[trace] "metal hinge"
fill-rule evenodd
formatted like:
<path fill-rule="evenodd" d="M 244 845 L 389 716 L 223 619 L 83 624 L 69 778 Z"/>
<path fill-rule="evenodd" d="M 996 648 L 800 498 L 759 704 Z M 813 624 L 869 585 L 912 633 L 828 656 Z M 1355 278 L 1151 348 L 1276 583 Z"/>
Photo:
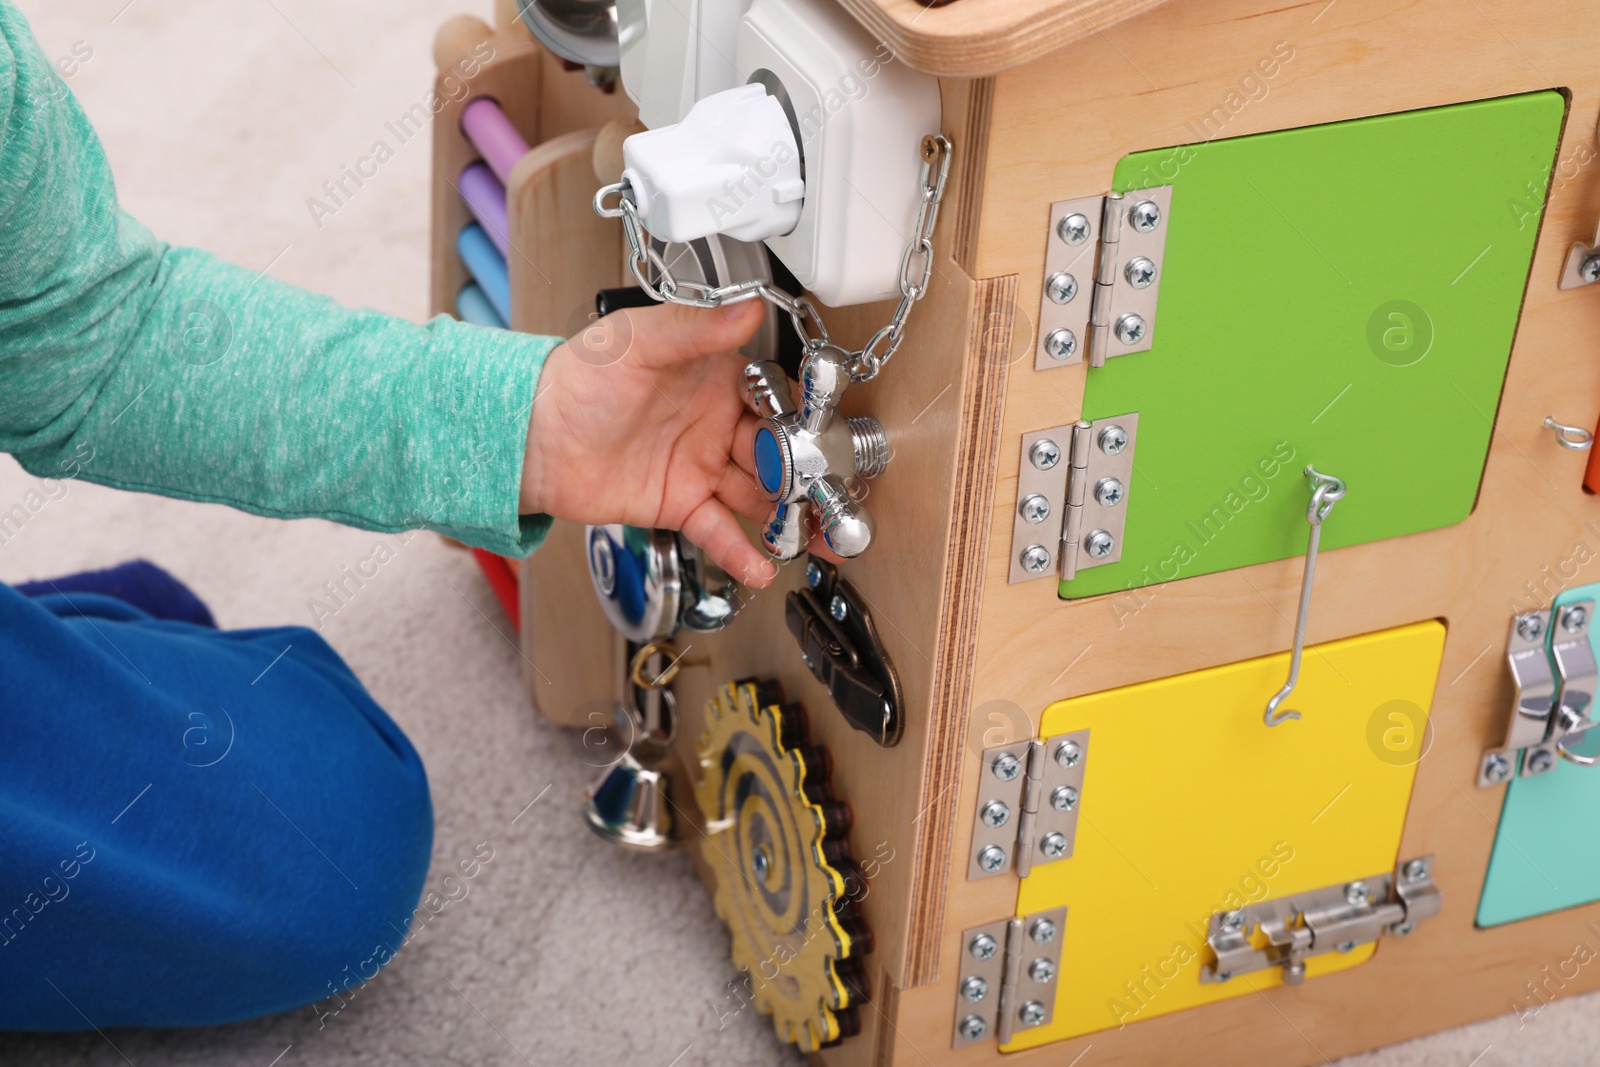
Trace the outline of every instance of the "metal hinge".
<path fill-rule="evenodd" d="M 1018 877 L 1026 877 L 1033 867 L 1072 856 L 1090 732 L 1086 729 L 1042 740 L 1022 741 L 986 749 L 983 753 L 968 876 L 973 879 L 993 877 L 1014 869 Z"/>
<path fill-rule="evenodd" d="M 1041 370 L 1081 363 L 1087 349 L 1090 367 L 1102 367 L 1108 358 L 1147 350 L 1152 346 L 1172 192 L 1171 185 L 1057 202 L 1051 206 L 1035 368 Z"/>
<path fill-rule="evenodd" d="M 1504 744 L 1483 754 L 1477 781 L 1480 788 L 1502 784 L 1515 774 L 1524 777 L 1542 775 L 1556 768 L 1558 757 L 1586 766 L 1595 764 L 1600 758 L 1578 753 L 1576 747 L 1595 723 L 1590 716 L 1600 674 L 1588 634 L 1595 610 L 1594 600 L 1581 600 L 1545 611 L 1525 613 L 1513 618 L 1506 655 L 1515 690 Z"/>
<path fill-rule="evenodd" d="M 957 1049 L 992 1037 L 998 1044 L 1008 1043 L 1017 1029 L 1030 1029 L 1048 1024 L 1053 1018 L 1057 974 L 1060 970 L 1067 910 L 1064 906 L 1022 917 L 1000 920 L 967 930 L 962 934 L 962 967 L 958 973 L 952 1047 Z"/>
<path fill-rule="evenodd" d="M 1136 412 L 1024 434 L 1014 517 L 1010 583 L 1051 576 L 1068 582 L 1082 569 L 1117 562 L 1121 558 L 1139 417 Z"/>
<path fill-rule="evenodd" d="M 1238 910 L 1213 913 L 1206 941 L 1217 958 L 1203 965 L 1200 976 L 1203 983 L 1225 982 L 1240 975 L 1281 967 L 1285 984 L 1298 985 L 1305 979 L 1305 960 L 1331 952 L 1347 953 L 1384 935 L 1408 936 L 1422 920 L 1438 915 L 1443 899 L 1432 877 L 1432 855 L 1428 855 L 1401 862 L 1393 874 L 1383 874 L 1259 903 Z"/>

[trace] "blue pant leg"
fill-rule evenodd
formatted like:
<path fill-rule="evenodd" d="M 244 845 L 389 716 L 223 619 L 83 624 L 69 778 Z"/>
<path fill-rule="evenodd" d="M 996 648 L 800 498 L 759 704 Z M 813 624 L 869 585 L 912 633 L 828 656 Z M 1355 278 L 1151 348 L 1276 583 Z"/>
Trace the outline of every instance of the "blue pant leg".
<path fill-rule="evenodd" d="M 4 680 L 0 743 L 0 1029 L 52 1030 L 217 1024 L 303 1006 L 372 976 L 399 949 L 422 889 L 432 844 L 432 813 L 425 774 L 416 750 L 317 634 L 301 628 L 227 632 L 151 618 L 115 599 L 73 594 L 30 600 L 0 585 L 0 679 Z"/>

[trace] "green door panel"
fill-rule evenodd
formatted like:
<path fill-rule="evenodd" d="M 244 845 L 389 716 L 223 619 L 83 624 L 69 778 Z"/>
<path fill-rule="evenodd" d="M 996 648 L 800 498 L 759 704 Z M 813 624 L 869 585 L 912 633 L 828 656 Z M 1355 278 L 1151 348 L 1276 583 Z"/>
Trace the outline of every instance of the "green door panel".
<path fill-rule="evenodd" d="M 1137 412 L 1140 418 L 1121 561 L 1082 570 L 1059 591 L 1072 599 L 1300 555 L 1308 542 L 1306 463 L 1346 480 L 1350 490 L 1324 526 L 1322 548 L 1335 548 L 1447 526 L 1466 518 L 1475 502 L 1564 115 L 1565 98 L 1552 91 L 1129 155 L 1115 169 L 1116 191 L 1171 184 L 1173 196 L 1152 349 L 1088 370 L 1082 418 L 1090 420 Z"/>
<path fill-rule="evenodd" d="M 1539 776 L 1513 778 L 1508 786 L 1476 918 L 1478 926 L 1493 926 L 1600 900 L 1600 826 L 1588 815 L 1600 808 L 1600 766 L 1584 767 L 1561 760 L 1553 770 Z M 1556 607 L 1600 596 L 1600 583 L 1562 592 L 1553 602 Z M 1600 627 L 1590 627 L 1590 646 L 1600 658 Z"/>

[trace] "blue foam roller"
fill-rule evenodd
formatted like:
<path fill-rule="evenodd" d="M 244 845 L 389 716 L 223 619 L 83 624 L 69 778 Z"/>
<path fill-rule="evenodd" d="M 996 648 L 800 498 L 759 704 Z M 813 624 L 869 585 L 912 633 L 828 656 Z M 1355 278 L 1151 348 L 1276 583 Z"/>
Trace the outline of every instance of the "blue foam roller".
<path fill-rule="evenodd" d="M 507 323 L 499 315 L 480 286 L 475 283 L 468 283 L 459 291 L 456 301 L 457 314 L 463 321 L 482 326 L 503 329 L 507 328 Z"/>
<path fill-rule="evenodd" d="M 458 251 L 465 265 L 503 322 L 510 323 L 510 309 L 509 279 L 506 261 L 480 225 L 472 223 L 462 229 L 457 242 Z"/>

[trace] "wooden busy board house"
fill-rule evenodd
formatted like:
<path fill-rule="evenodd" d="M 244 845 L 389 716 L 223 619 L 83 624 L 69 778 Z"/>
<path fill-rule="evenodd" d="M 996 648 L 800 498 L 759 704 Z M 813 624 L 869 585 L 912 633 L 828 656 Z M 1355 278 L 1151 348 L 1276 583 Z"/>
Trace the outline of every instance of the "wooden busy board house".
<path fill-rule="evenodd" d="M 1600 917 L 1600 845 L 1587 814 L 1600 798 L 1589 727 L 1600 508 L 1584 483 L 1600 394 L 1600 267 L 1589 253 L 1600 218 L 1600 19 L 1585 0 L 1093 0 L 839 0 L 852 32 L 934 86 L 949 159 L 929 285 L 893 361 L 845 395 L 840 413 L 877 418 L 891 454 L 880 475 L 850 483 L 876 522 L 872 548 L 841 564 L 799 555 L 767 592 L 735 588 L 669 532 L 560 526 L 520 571 L 528 691 L 541 714 L 572 726 L 614 725 L 632 745 L 589 795 L 594 827 L 624 847 L 686 849 L 728 923 L 747 995 L 788 1040 L 829 1066 L 1072 1062 L 1092 1045 L 1095 1064 L 1317 1062 L 1596 988 L 1600 969 L 1560 970 Z M 471 316 L 457 235 L 472 219 L 457 176 L 482 153 L 460 122 L 470 100 L 492 99 L 530 147 L 504 175 L 508 327 L 574 337 L 594 320 L 596 292 L 634 286 L 622 224 L 590 203 L 622 171 L 624 138 L 645 128 L 614 70 L 562 60 L 505 5 L 495 26 L 452 20 L 438 38 L 440 72 L 485 40 L 494 52 L 435 126 L 434 309 Z M 710 282 L 803 273 L 753 244 L 711 241 L 665 249 Z M 833 339 L 857 347 L 894 312 L 894 299 L 822 309 Z M 749 355 L 795 368 L 787 316 L 776 313 Z"/>

